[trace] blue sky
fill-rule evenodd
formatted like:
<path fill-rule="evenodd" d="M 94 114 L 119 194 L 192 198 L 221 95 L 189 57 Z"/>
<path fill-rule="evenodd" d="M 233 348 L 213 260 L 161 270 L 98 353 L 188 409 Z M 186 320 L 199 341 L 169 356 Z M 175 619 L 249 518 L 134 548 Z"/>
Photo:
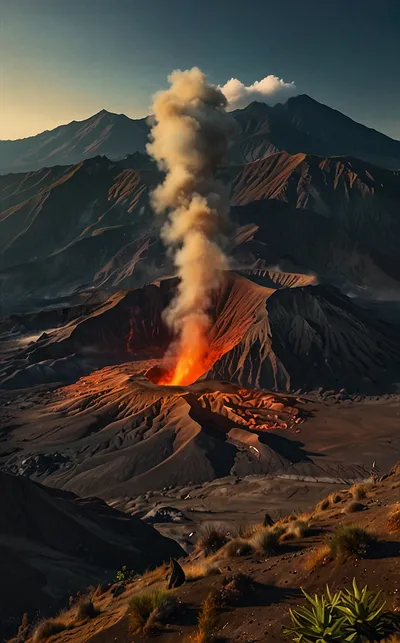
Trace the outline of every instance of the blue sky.
<path fill-rule="evenodd" d="M 0 0 L 0 138 L 24 137 L 69 121 L 83 119 L 103 108 L 134 117 L 147 115 L 153 92 L 166 85 L 167 75 L 175 68 L 185 68 L 197 65 L 207 73 L 210 80 L 221 85 L 234 76 L 248 85 L 270 74 L 295 82 L 298 90 L 342 111 L 356 120 L 400 139 L 400 2 L 395 0 L 233 0 L 17 0 Z"/>

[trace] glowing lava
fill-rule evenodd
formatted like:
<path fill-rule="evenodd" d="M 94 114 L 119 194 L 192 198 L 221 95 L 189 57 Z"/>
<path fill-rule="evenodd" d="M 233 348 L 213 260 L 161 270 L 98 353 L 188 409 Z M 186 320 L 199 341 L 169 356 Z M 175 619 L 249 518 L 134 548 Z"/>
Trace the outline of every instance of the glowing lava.
<path fill-rule="evenodd" d="M 179 352 L 176 360 L 171 367 L 165 370 L 156 383 L 163 385 L 175 386 L 192 384 L 201 376 L 208 371 L 217 358 L 210 350 L 208 345 L 203 338 L 197 337 L 197 342 L 195 336 L 191 342 L 186 341 L 179 344 Z"/>

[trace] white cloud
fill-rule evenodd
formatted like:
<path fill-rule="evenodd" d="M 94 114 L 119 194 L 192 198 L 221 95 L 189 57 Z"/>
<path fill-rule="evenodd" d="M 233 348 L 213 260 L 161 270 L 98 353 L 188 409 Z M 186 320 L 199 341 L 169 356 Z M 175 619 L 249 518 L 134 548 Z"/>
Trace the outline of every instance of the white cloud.
<path fill-rule="evenodd" d="M 277 103 L 286 101 L 288 98 L 297 94 L 296 86 L 294 82 L 287 82 L 273 75 L 269 75 L 259 81 L 257 81 L 247 87 L 238 79 L 232 78 L 223 85 L 219 87 L 228 100 L 228 110 L 231 110 L 245 107 L 253 101 L 264 102 L 271 106 Z"/>

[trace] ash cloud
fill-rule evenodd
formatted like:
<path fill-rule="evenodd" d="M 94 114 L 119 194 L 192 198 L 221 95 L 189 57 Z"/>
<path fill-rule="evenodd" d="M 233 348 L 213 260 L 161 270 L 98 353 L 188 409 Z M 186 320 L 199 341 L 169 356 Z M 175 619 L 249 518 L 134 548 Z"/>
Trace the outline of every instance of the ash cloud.
<path fill-rule="evenodd" d="M 273 75 L 268 76 L 247 86 L 236 78 L 232 78 L 220 87 L 228 102 L 228 110 L 241 109 L 245 107 L 254 101 L 264 102 L 271 106 L 279 102 L 284 102 L 292 96 L 296 96 L 298 92 L 294 82 L 287 82 Z"/>
<path fill-rule="evenodd" d="M 208 312 L 213 292 L 220 286 L 224 270 L 228 268 L 228 260 L 224 253 L 224 230 L 227 224 L 229 207 L 228 195 L 223 185 L 214 175 L 216 168 L 224 160 L 235 126 L 233 118 L 226 112 L 227 100 L 220 89 L 207 83 L 206 75 L 196 67 L 186 71 L 175 71 L 168 77 L 170 88 L 155 95 L 152 108 L 154 121 L 147 150 L 166 174 L 165 181 L 155 189 L 152 195 L 152 206 L 157 213 L 168 212 L 168 219 L 162 230 L 163 240 L 172 253 L 180 280 L 176 296 L 164 314 L 166 321 L 178 337 L 178 353 L 190 352 L 196 347 L 197 358 L 206 354 L 208 346 L 207 333 L 211 323 Z"/>

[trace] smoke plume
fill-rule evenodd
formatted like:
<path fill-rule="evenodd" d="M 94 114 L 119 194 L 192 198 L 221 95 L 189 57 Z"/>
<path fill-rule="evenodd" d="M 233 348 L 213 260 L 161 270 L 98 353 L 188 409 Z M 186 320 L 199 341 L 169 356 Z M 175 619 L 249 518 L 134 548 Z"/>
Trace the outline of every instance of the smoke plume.
<path fill-rule="evenodd" d="M 168 77 L 170 88 L 154 96 L 153 110 L 155 123 L 151 131 L 151 140 L 146 149 L 166 174 L 165 181 L 155 189 L 152 195 L 152 206 L 157 213 L 169 212 L 168 220 L 162 230 L 163 240 L 172 252 L 180 281 L 176 296 L 165 312 L 165 319 L 178 338 L 177 352 L 180 360 L 185 360 L 185 369 L 200 361 L 204 362 L 209 345 L 207 333 L 210 327 L 209 309 L 213 292 L 218 288 L 224 271 L 229 265 L 223 250 L 223 234 L 228 215 L 228 198 L 222 183 L 214 177 L 215 171 L 226 155 L 230 139 L 234 131 L 234 121 L 226 111 L 227 99 L 217 87 L 207 83 L 205 75 L 197 68 L 185 71 L 175 71 Z M 170 383 L 185 383 L 189 376 L 175 373 Z"/>
<path fill-rule="evenodd" d="M 238 79 L 232 78 L 220 87 L 228 102 L 228 110 L 231 110 L 245 107 L 253 101 L 264 102 L 272 106 L 277 103 L 286 101 L 288 98 L 297 94 L 296 86 L 294 82 L 287 82 L 273 75 L 269 75 L 259 81 L 257 81 L 247 87 Z"/>

